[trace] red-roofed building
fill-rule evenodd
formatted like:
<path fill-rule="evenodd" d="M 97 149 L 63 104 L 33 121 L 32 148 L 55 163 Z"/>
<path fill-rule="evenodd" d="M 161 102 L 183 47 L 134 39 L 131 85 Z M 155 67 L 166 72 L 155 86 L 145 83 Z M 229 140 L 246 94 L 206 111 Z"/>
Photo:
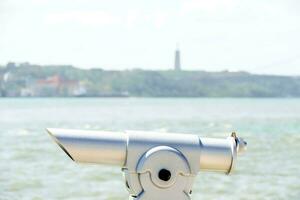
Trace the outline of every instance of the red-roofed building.
<path fill-rule="evenodd" d="M 47 77 L 46 79 L 41 79 L 36 81 L 33 88 L 32 87 L 33 92 L 33 96 L 77 96 L 84 95 L 86 91 L 84 87 L 79 81 L 75 80 L 68 80 L 58 75 L 54 75 L 54 76 Z"/>

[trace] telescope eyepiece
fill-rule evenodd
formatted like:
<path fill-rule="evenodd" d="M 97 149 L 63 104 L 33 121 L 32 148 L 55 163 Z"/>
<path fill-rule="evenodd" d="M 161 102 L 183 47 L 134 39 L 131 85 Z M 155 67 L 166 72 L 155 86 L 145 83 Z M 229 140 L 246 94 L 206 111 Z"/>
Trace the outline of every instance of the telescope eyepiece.
<path fill-rule="evenodd" d="M 244 153 L 247 149 L 247 142 L 242 138 L 237 137 L 236 133 L 234 132 L 232 132 L 231 137 L 233 137 L 235 140 L 237 148 L 237 153 L 240 154 Z"/>

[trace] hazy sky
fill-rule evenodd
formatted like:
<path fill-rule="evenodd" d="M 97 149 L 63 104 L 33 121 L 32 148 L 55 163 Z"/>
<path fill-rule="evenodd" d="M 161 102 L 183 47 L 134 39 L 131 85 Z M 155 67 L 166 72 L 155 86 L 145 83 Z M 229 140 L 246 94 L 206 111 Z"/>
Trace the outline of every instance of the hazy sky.
<path fill-rule="evenodd" d="M 71 64 L 83 68 L 100 67 L 106 69 L 127 69 L 132 68 L 155 69 L 168 69 L 174 66 L 174 51 L 178 41 L 181 50 L 183 68 L 191 70 L 206 70 L 210 71 L 223 70 L 244 70 L 257 73 L 282 74 L 300 75 L 300 0 L 153 0 L 149 1 L 135 0 L 0 0 L 0 63 L 4 64 L 9 61 L 22 62 L 26 61 L 39 64 Z"/>

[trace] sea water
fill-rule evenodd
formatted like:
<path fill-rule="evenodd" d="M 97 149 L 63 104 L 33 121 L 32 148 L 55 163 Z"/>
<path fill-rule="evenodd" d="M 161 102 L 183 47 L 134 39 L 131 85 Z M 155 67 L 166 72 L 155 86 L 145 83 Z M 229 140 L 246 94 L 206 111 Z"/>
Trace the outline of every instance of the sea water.
<path fill-rule="evenodd" d="M 28 199 L 37 200 L 41 199 L 106 200 L 128 199 L 120 167 L 81 164 L 77 164 L 70 160 L 60 148 L 56 145 L 45 131 L 47 127 L 113 131 L 132 130 L 145 130 L 161 132 L 193 133 L 202 136 L 226 138 L 233 131 L 237 132 L 238 136 L 245 138 L 248 143 L 248 151 L 237 160 L 235 171 L 231 175 L 209 172 L 200 172 L 196 179 L 192 195 L 193 199 L 205 199 L 209 200 L 218 199 L 230 200 L 241 199 L 300 199 L 300 99 L 243 99 L 179 98 L 76 98 L 13 99 L 1 98 L 0 103 L 0 200 Z"/>

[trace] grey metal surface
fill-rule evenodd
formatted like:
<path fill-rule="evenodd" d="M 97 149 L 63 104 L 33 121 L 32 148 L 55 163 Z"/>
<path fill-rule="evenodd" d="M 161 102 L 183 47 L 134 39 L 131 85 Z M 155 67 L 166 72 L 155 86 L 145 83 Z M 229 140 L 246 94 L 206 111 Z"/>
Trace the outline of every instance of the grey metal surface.
<path fill-rule="evenodd" d="M 177 134 L 134 131 L 118 132 L 94 131 L 55 129 L 46 129 L 54 140 L 65 152 L 74 161 L 79 162 L 105 164 L 117 165 L 121 167 L 125 175 L 126 185 L 130 195 L 137 200 L 154 200 L 172 199 L 177 200 L 190 199 L 190 195 L 194 179 L 199 170 L 219 171 L 227 173 L 231 172 L 238 153 L 245 151 L 247 143 L 242 139 L 237 137 L 235 133 L 226 139 L 206 138 L 201 138 L 195 135 L 181 134 Z"/>
<path fill-rule="evenodd" d="M 127 134 L 120 132 L 94 131 L 79 130 L 59 129 L 47 129 L 48 133 L 51 135 L 54 140 L 67 154 L 71 159 L 77 162 L 107 164 L 123 166 L 126 160 L 127 142 Z"/>

